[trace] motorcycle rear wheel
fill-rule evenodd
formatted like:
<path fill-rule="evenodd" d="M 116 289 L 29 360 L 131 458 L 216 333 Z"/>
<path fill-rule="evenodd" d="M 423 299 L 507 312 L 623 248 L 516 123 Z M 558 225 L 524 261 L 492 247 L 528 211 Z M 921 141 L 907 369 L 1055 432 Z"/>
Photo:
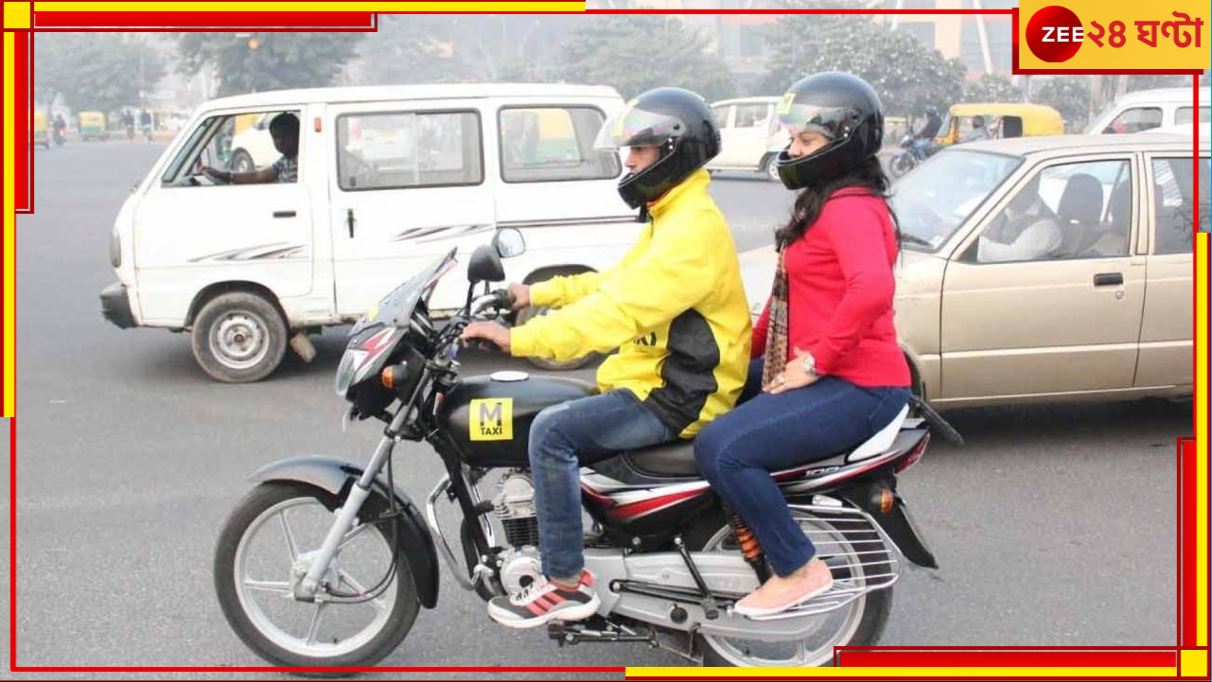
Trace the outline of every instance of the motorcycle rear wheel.
<path fill-rule="evenodd" d="M 420 609 L 415 584 L 403 546 L 398 553 L 394 575 L 385 592 L 370 602 L 351 604 L 328 601 L 310 603 L 295 600 L 292 595 L 291 568 L 301 553 L 316 549 L 342 500 L 324 490 L 300 482 L 272 481 L 257 486 L 234 509 L 220 534 L 214 561 L 214 585 L 224 615 L 239 638 L 258 655 L 273 664 L 294 667 L 356 667 L 373 665 L 389 655 L 409 632 Z M 348 594 L 370 589 L 386 575 L 392 556 L 391 523 L 369 524 L 389 509 L 385 500 L 373 494 L 359 511 L 359 520 L 334 558 L 318 597 L 333 599 L 332 591 Z M 258 531 L 265 531 L 265 548 L 253 543 Z M 342 638 L 337 629 L 349 624 L 354 634 Z"/>
<path fill-rule="evenodd" d="M 702 635 L 696 635 L 697 648 L 703 653 L 703 665 L 717 667 L 803 667 L 832 665 L 834 646 L 872 646 L 878 643 L 891 612 L 893 590 L 891 586 L 866 593 L 838 610 L 814 616 L 804 616 L 820 620 L 819 631 L 809 638 L 784 642 L 766 642 Z M 862 581 L 864 559 L 857 552 L 884 546 L 877 532 L 850 534 L 844 538 L 827 519 L 796 512 L 795 516 L 801 527 L 811 531 L 815 543 L 828 536 L 832 546 L 818 545 L 818 555 L 831 567 L 835 581 L 843 580 Z M 721 514 L 715 514 L 701 521 L 687 538 L 691 550 L 739 552 L 734 533 Z M 865 563 L 877 563 L 888 558 L 886 549 L 883 554 L 871 556 Z"/>

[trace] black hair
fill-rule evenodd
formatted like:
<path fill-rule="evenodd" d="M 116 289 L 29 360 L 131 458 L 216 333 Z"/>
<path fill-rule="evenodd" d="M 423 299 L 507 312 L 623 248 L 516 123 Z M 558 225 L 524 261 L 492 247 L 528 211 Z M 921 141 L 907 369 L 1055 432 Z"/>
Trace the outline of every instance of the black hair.
<path fill-rule="evenodd" d="M 819 186 L 812 186 L 804 188 L 797 197 L 789 221 L 775 232 L 776 246 L 779 250 L 801 238 L 816 222 L 827 200 L 836 192 L 845 188 L 857 188 L 867 190 L 868 194 L 882 198 L 887 206 L 896 234 L 899 249 L 901 238 L 898 220 L 888 200 L 890 196 L 891 181 L 884 170 L 878 157 L 873 156 L 845 174 Z"/>
<path fill-rule="evenodd" d="M 274 117 L 270 122 L 269 127 L 271 134 L 275 133 L 298 136 L 300 128 L 299 118 L 290 112 L 284 112 Z"/>

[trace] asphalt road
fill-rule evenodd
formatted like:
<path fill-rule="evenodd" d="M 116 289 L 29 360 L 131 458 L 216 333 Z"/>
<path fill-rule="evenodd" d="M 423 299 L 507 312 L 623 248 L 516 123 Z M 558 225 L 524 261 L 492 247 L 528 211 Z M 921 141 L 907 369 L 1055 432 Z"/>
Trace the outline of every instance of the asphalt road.
<path fill-rule="evenodd" d="M 113 279 L 106 257 L 109 231 L 118 206 L 160 151 L 158 144 L 76 144 L 36 154 L 36 215 L 18 217 L 16 522 L 17 658 L 21 665 L 138 666 L 241 666 L 262 664 L 233 634 L 220 613 L 211 584 L 211 559 L 217 533 L 228 512 L 249 488 L 244 476 L 270 460 L 307 453 L 325 453 L 365 462 L 380 432 L 368 423 L 340 431 L 341 402 L 330 390 L 344 330 L 328 330 L 317 340 L 318 358 L 309 366 L 293 358 L 267 382 L 236 386 L 213 383 L 195 366 L 186 337 L 158 330 L 120 330 L 101 320 L 96 293 Z M 1172 645 L 1175 641 L 1176 436 L 1191 432 L 1191 404 L 1135 403 L 956 410 L 947 416 L 969 441 L 963 450 L 938 443 L 900 483 L 942 566 L 938 571 L 910 570 L 896 587 L 892 617 L 882 642 L 889 645 Z M 678 657 L 636 645 L 589 645 L 558 649 L 540 632 L 510 632 L 489 622 L 482 603 L 444 576 L 438 609 L 420 613 L 413 631 L 385 665 L 593 665 L 678 665 Z M 712 189 L 744 249 L 769 244 L 771 229 L 787 215 L 791 193 L 758 178 L 718 177 Z M 414 445 L 397 449 L 396 474 L 413 498 L 423 498 L 440 475 L 439 461 L 426 448 Z M 468 373 L 519 363 L 481 355 L 466 362 Z"/>

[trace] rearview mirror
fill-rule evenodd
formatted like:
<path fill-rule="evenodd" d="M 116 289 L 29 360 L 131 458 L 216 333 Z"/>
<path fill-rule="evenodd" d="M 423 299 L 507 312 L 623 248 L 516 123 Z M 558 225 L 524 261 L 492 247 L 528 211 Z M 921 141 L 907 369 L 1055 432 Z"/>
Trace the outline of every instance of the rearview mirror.
<path fill-rule="evenodd" d="M 502 258 L 516 257 L 524 253 L 526 248 L 524 239 L 520 231 L 514 228 L 502 228 L 497 231 L 492 240 L 492 244 L 497 254 Z"/>
<path fill-rule="evenodd" d="M 482 245 L 474 250 L 469 261 L 468 272 L 468 279 L 473 284 L 480 282 L 499 282 L 504 280 L 505 276 L 502 264 L 497 252 L 492 246 Z"/>

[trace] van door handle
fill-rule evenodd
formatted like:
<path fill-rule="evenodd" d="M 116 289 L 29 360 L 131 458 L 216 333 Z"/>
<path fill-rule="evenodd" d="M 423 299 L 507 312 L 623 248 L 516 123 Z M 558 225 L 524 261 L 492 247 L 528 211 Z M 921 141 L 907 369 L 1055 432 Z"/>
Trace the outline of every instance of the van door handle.
<path fill-rule="evenodd" d="M 352 209 L 347 209 L 347 224 L 349 236 L 352 239 L 355 233 L 355 222 L 354 213 Z"/>
<path fill-rule="evenodd" d="M 296 217 L 296 211 L 292 210 L 284 210 L 280 211 L 273 211 L 273 218 L 291 218 Z"/>
<path fill-rule="evenodd" d="M 1093 282 L 1095 287 L 1110 286 L 1122 286 L 1124 282 L 1123 273 L 1099 273 L 1094 275 Z"/>

